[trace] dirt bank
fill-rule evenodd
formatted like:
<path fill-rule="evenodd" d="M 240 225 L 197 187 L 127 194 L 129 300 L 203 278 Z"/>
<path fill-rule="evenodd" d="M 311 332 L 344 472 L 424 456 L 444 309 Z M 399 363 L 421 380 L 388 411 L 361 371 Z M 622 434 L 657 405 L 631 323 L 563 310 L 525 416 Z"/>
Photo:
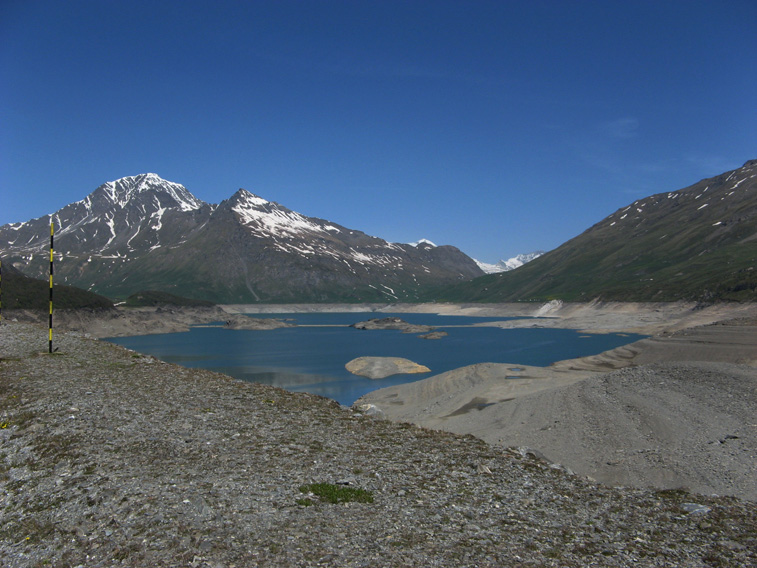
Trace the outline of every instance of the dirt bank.
<path fill-rule="evenodd" d="M 204 307 L 190 307 L 166 306 L 160 307 L 120 308 L 97 310 L 82 309 L 76 310 L 55 310 L 54 315 L 54 336 L 59 331 L 72 331 L 96 338 L 172 333 L 188 331 L 192 325 L 218 324 L 233 329 L 275 329 L 288 326 L 289 324 L 268 318 L 253 318 L 224 310 L 222 306 Z M 8 321 L 15 321 L 29 323 L 47 323 L 48 313 L 15 310 L 6 312 L 3 317 Z"/>

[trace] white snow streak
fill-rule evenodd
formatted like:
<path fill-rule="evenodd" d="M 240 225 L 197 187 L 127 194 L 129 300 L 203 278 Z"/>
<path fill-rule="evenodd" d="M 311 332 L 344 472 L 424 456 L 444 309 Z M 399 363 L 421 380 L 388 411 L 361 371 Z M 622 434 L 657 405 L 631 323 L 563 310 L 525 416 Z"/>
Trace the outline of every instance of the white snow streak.
<path fill-rule="evenodd" d="M 158 232 L 162 227 L 162 217 L 165 212 L 168 208 L 160 208 L 150 216 L 155 219 L 155 223 L 150 227 Z"/>
<path fill-rule="evenodd" d="M 140 230 L 140 226 L 138 224 L 137 229 L 137 231 L 131 236 L 127 242 L 127 248 L 131 249 L 131 245 L 130 244 L 133 239 L 139 234 Z"/>
<path fill-rule="evenodd" d="M 749 178 L 744 178 L 733 185 L 731 189 L 734 190 L 741 184 Z"/>
<path fill-rule="evenodd" d="M 110 229 L 112 235 L 108 242 L 104 245 L 102 250 L 104 250 L 116 237 L 115 224 L 112 218 L 111 218 L 106 221 L 106 223 Z"/>

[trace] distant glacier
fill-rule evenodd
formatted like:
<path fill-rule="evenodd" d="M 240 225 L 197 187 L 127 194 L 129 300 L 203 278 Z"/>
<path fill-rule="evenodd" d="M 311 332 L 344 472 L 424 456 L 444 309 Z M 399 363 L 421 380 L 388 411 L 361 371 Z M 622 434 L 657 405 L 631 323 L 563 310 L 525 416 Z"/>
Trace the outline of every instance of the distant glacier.
<path fill-rule="evenodd" d="M 495 264 L 487 263 L 474 259 L 477 264 L 485 273 L 490 274 L 510 271 L 521 266 L 542 255 L 546 251 L 536 251 L 526 254 L 520 254 L 507 260 L 501 260 Z"/>

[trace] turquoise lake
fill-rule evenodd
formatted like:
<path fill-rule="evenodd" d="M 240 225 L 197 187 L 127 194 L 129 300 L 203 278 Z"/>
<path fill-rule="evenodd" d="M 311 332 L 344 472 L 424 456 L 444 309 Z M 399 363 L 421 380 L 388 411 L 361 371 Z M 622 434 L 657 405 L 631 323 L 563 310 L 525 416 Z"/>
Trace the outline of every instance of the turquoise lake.
<path fill-rule="evenodd" d="M 426 314 L 356 313 L 293 313 L 289 314 L 262 314 L 256 317 L 286 319 L 299 327 L 262 331 L 225 329 L 221 326 L 192 328 L 189 332 L 113 338 L 108 341 L 171 363 L 221 372 L 238 379 L 274 385 L 288 390 L 318 394 L 335 400 L 344 405 L 350 405 L 361 396 L 378 388 L 415 381 L 471 364 L 486 362 L 547 366 L 556 361 L 596 354 L 640 339 L 645 336 L 632 334 L 588 334 L 565 329 L 469 327 L 476 323 L 509 319 Z M 377 381 L 353 375 L 345 369 L 345 364 L 360 356 L 404 357 L 431 369 L 432 373 L 392 376 Z M 446 338 L 431 340 L 393 330 L 358 330 L 348 325 L 372 318 L 381 318 L 395 316 L 413 324 L 431 325 L 449 333 Z"/>

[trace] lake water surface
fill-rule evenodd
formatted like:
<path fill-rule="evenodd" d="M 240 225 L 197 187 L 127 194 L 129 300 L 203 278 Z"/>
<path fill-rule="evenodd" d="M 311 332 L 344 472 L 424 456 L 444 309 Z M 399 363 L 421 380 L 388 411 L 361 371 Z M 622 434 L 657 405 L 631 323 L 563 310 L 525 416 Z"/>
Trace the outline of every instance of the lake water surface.
<path fill-rule="evenodd" d="M 262 314 L 258 317 L 287 319 L 299 326 L 263 331 L 226 329 L 222 327 L 193 327 L 190 332 L 114 338 L 109 341 L 168 362 L 222 372 L 238 379 L 275 385 L 291 391 L 303 391 L 328 397 L 349 406 L 361 396 L 375 389 L 414 381 L 471 364 L 486 362 L 547 366 L 556 361 L 596 354 L 645 337 L 633 334 L 587 334 L 565 329 L 470 327 L 474 323 L 505 320 L 509 318 L 485 318 L 428 314 L 350 313 L 293 313 L 289 314 Z M 404 357 L 431 369 L 432 373 L 396 375 L 377 381 L 353 375 L 345 369 L 345 364 L 360 356 Z M 347 326 L 371 318 L 396 316 L 412 324 L 432 325 L 450 334 L 442 339 L 430 340 L 392 330 L 359 330 Z"/>

